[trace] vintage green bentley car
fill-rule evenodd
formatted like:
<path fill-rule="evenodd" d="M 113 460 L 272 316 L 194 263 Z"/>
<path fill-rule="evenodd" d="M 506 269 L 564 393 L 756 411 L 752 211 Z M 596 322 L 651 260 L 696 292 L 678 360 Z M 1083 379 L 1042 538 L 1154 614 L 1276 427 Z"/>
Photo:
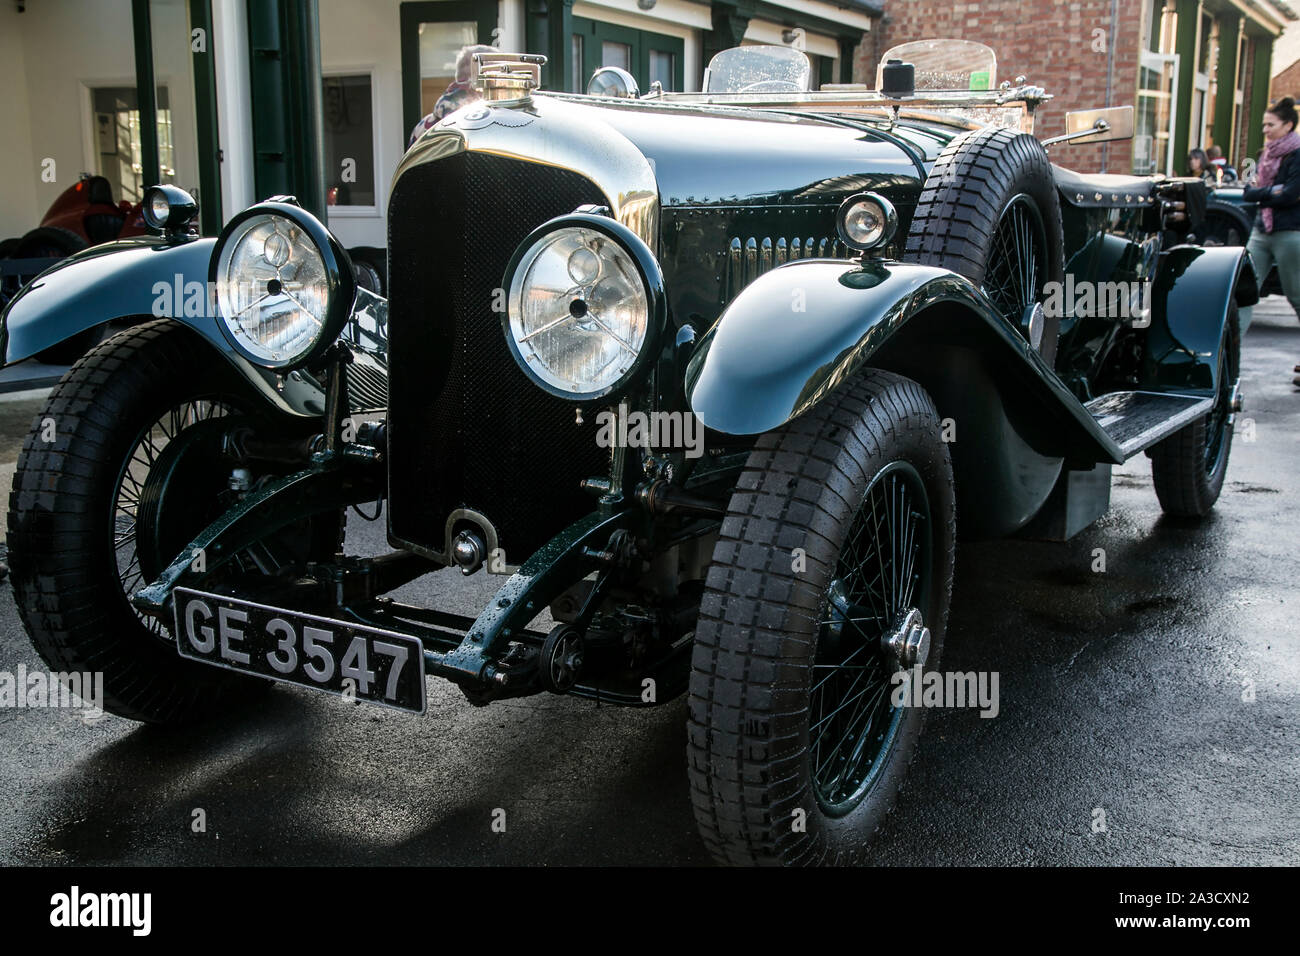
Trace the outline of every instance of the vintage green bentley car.
<path fill-rule="evenodd" d="M 703 838 L 720 862 L 860 862 L 916 751 L 925 711 L 892 693 L 898 673 L 940 666 L 957 535 L 1069 538 L 1107 511 L 1112 467 L 1146 451 L 1162 507 L 1174 516 L 1205 516 L 1221 491 L 1239 403 L 1237 307 L 1256 301 L 1256 281 L 1243 249 L 1187 244 L 1206 200 L 1200 182 L 1079 174 L 1052 164 L 1031 123 L 1048 94 L 1019 80 L 999 83 L 986 50 L 956 70 L 948 43 L 897 51 L 875 84 L 808 91 L 808 61 L 787 48 L 748 47 L 718 54 L 699 94 L 637 93 L 617 70 L 596 75 L 591 96 L 542 92 L 534 55 L 483 56 L 480 100 L 447 117 L 408 150 L 390 191 L 387 301 L 357 288 L 349 258 L 324 226 L 286 196 L 239 213 L 215 241 L 185 234 L 194 203 L 173 187 L 156 187 L 146 206 L 160 235 L 74 255 L 26 287 L 4 312 L 4 359 L 10 364 L 110 318 L 149 318 L 96 347 L 55 388 L 23 448 L 9 503 L 9 547 L 16 601 L 35 647 L 54 670 L 102 670 L 109 710 L 135 720 L 168 722 L 222 714 L 277 680 L 421 712 L 429 676 L 454 682 L 474 704 L 546 691 L 641 707 L 689 695 L 689 784 Z M 390 600 L 389 592 L 442 568 L 505 576 L 476 618 Z M 344 514 L 382 501 L 390 552 L 357 556 L 343 546 Z M 1116 109 L 1072 116 L 1063 144 L 1129 135 L 1132 112 Z"/>

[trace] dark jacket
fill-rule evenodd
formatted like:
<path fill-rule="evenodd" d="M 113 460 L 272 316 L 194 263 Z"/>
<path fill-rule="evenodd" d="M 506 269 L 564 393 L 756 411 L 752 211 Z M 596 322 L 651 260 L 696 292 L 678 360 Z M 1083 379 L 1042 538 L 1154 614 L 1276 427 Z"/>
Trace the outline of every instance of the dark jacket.
<path fill-rule="evenodd" d="M 1300 231 L 1300 149 L 1283 156 L 1272 187 L 1247 187 L 1243 192 L 1243 200 L 1273 209 L 1273 231 Z M 1257 212 L 1256 224 L 1263 228 Z"/>

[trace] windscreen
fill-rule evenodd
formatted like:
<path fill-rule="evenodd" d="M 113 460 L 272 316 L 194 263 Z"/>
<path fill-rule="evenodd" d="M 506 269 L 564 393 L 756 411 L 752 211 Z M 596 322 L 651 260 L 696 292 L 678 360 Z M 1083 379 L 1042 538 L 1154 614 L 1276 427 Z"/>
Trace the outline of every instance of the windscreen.
<path fill-rule="evenodd" d="M 975 41 L 955 39 L 930 39 L 909 42 L 892 47 L 882 56 L 877 71 L 876 88 L 881 89 L 883 65 L 890 59 L 898 59 L 915 65 L 915 90 L 967 91 L 972 90 L 993 90 L 997 84 L 996 56 L 991 48 Z"/>
<path fill-rule="evenodd" d="M 810 62 L 804 53 L 793 48 L 771 45 L 753 45 L 729 49 L 718 53 L 711 60 L 705 73 L 703 90 L 707 93 L 761 92 L 801 92 L 809 90 L 811 73 Z"/>

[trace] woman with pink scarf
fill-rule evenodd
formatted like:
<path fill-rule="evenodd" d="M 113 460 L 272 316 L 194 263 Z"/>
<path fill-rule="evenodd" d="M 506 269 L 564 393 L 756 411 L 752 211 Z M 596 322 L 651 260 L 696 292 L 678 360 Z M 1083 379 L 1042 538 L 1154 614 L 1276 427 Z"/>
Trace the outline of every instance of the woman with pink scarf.
<path fill-rule="evenodd" d="M 1300 153 L 1300 135 L 1295 131 L 1299 117 L 1292 97 L 1284 97 L 1272 105 L 1263 116 L 1263 131 L 1266 142 L 1257 166 L 1255 185 L 1244 189 L 1243 200 L 1258 204 L 1257 217 L 1247 246 L 1257 275 L 1262 280 L 1276 264 L 1285 296 L 1300 318 Z M 1242 310 L 1242 333 L 1250 321 L 1249 310 Z M 1300 374 L 1295 381 L 1300 385 Z"/>

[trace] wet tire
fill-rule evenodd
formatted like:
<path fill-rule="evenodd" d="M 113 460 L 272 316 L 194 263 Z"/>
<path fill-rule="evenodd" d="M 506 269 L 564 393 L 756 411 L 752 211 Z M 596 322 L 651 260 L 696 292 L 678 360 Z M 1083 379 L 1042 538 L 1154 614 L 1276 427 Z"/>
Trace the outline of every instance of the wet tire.
<path fill-rule="evenodd" d="M 1229 203 L 1210 200 L 1203 220 L 1194 232 L 1194 240 L 1203 246 L 1243 246 L 1248 242 L 1253 222 L 1241 209 Z"/>
<path fill-rule="evenodd" d="M 357 285 L 381 297 L 387 297 L 387 258 L 385 249 L 373 247 L 356 247 L 348 250 L 349 257 L 353 263 Z"/>
<path fill-rule="evenodd" d="M 1004 129 L 978 129 L 957 137 L 943 150 L 926 179 L 905 240 L 904 260 L 950 269 L 984 288 L 998 310 L 1029 339 L 1026 307 L 1043 300 L 1043 284 L 1064 280 L 1064 251 L 1059 198 L 1047 152 L 1032 135 Z M 1059 334 L 1060 315 L 1043 313 L 1036 349 L 1049 365 L 1054 362 Z M 1027 253 L 1026 260 L 1035 262 L 1034 275 L 1021 281 L 1008 245 L 1009 238 L 1022 233 L 1030 235 L 1036 248 Z"/>
<path fill-rule="evenodd" d="M 955 533 L 953 475 L 935 406 L 920 385 L 896 375 L 871 369 L 812 411 L 759 439 L 737 483 L 707 577 L 696 633 L 689 690 L 688 771 L 696 821 L 711 855 L 723 864 L 843 864 L 864 862 L 870 839 L 892 806 L 917 747 L 925 710 L 891 705 L 854 718 L 852 709 L 875 684 L 851 684 L 854 673 L 873 683 L 895 670 L 880 653 L 879 637 L 900 608 L 880 607 L 872 620 L 842 610 L 876 596 L 863 586 L 871 566 L 862 529 L 873 523 L 877 496 L 906 487 L 922 518 L 906 519 L 914 534 L 913 569 L 925 585 L 897 589 L 895 604 L 915 600 L 930 632 L 929 668 L 935 667 L 941 652 L 951 587 Z M 840 741 L 859 739 L 864 747 L 832 752 L 826 734 L 837 719 L 845 726 Z M 893 560 L 876 551 L 877 565 Z"/>
<path fill-rule="evenodd" d="M 58 227 L 38 227 L 24 235 L 10 254 L 10 258 L 54 258 L 65 257 L 86 248 L 88 244 L 84 239 L 72 231 Z"/>
<path fill-rule="evenodd" d="M 1240 360 L 1240 338 L 1237 305 L 1231 303 L 1220 351 L 1219 388 L 1214 407 L 1208 415 L 1186 426 L 1154 446 L 1150 451 L 1154 487 L 1163 512 L 1176 517 L 1205 517 L 1212 510 L 1222 490 L 1230 455 L 1233 435 L 1232 392 L 1239 378 Z"/>
<path fill-rule="evenodd" d="M 106 710 L 139 721 L 170 723 L 200 718 L 264 688 L 265 682 L 180 658 L 163 623 L 140 615 L 127 597 L 161 570 L 146 566 L 144 541 L 152 539 L 145 515 L 164 492 L 148 493 L 147 480 L 157 452 L 141 458 L 138 451 L 172 409 L 194 409 L 170 418 L 171 441 L 256 401 L 236 374 L 200 342 L 193 331 L 166 320 L 155 320 L 125 331 L 95 348 L 73 367 L 51 393 L 24 444 L 13 480 L 8 517 L 9 560 L 15 603 L 36 651 L 53 671 L 103 673 Z M 210 491 L 227 480 L 216 472 L 199 494 L 192 484 L 164 493 L 180 497 L 162 537 L 187 542 L 224 507 Z M 319 522 L 322 535 L 337 544 L 341 517 L 331 515 Z M 124 562 L 134 548 L 134 567 Z"/>

